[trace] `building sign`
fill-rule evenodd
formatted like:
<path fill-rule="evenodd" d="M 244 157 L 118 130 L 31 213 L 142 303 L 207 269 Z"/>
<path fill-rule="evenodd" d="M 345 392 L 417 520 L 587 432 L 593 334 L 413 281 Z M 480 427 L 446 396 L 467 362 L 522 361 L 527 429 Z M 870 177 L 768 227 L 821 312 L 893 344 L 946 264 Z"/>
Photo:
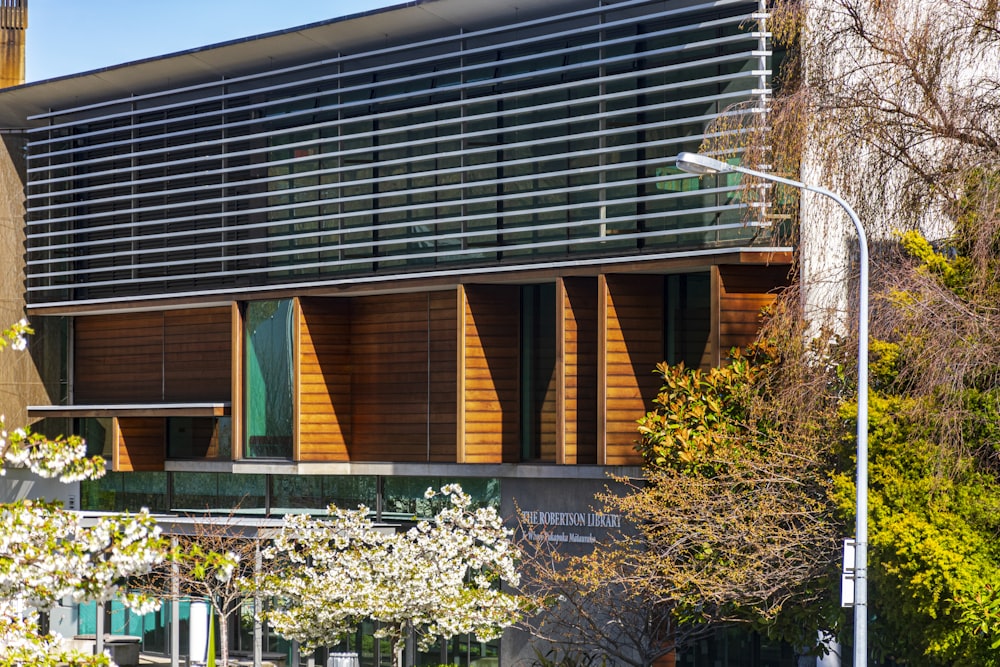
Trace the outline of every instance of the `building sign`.
<path fill-rule="evenodd" d="M 608 514 L 592 512 L 559 512 L 528 510 L 522 510 L 521 516 L 525 524 L 531 527 L 527 533 L 528 539 L 534 541 L 545 539 L 554 542 L 592 543 L 596 541 L 593 531 L 584 532 L 584 529 L 602 528 L 621 528 L 621 516 L 616 514 Z M 558 530 L 562 528 L 578 528 L 580 532 L 569 530 Z"/>
<path fill-rule="evenodd" d="M 587 551 L 592 545 L 613 535 L 623 528 L 622 515 L 602 512 L 600 502 L 596 496 L 607 491 L 615 483 L 605 479 L 571 479 L 559 480 L 503 479 L 503 515 L 523 533 L 519 536 L 533 542 L 546 541 L 566 546 L 567 553 Z"/>

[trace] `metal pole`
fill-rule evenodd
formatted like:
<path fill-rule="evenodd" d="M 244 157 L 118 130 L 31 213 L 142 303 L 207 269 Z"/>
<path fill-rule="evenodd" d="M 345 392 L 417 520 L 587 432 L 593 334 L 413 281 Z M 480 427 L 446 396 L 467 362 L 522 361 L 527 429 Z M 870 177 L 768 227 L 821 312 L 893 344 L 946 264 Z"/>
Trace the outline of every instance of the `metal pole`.
<path fill-rule="evenodd" d="M 822 194 L 834 200 L 847 212 L 857 231 L 860 251 L 858 343 L 857 467 L 856 476 L 856 531 L 854 589 L 854 667 L 867 667 L 868 589 L 867 580 L 868 514 L 868 356 L 869 336 L 868 331 L 869 263 L 867 238 L 858 216 L 850 206 L 836 194 L 820 187 L 802 186 L 807 190 Z"/>
<path fill-rule="evenodd" d="M 839 196 L 827 189 L 771 174 L 733 165 L 700 154 L 682 153 L 677 156 L 678 169 L 697 174 L 737 172 L 827 196 L 841 206 L 851 219 L 858 237 L 860 266 L 858 306 L 858 356 L 857 365 L 858 381 L 856 491 L 856 534 L 854 584 L 854 667 L 867 667 L 868 623 L 867 557 L 868 537 L 868 425 L 869 277 L 869 254 L 867 237 L 859 217 L 850 205 Z"/>
<path fill-rule="evenodd" d="M 263 629 L 261 618 L 261 613 L 262 597 L 256 585 L 253 598 L 254 606 L 253 645 L 253 667 L 261 667 L 262 663 Z M 259 581 L 262 568 L 262 553 L 260 545 L 260 539 L 258 535 L 255 541 L 255 558 L 254 569 L 255 581 Z"/>
<path fill-rule="evenodd" d="M 171 667 L 179 667 L 180 659 L 180 598 L 179 565 L 175 558 L 171 564 L 170 595 L 170 663 Z M 171 549 L 176 552 L 178 547 L 177 537 L 172 537 L 171 542 Z"/>

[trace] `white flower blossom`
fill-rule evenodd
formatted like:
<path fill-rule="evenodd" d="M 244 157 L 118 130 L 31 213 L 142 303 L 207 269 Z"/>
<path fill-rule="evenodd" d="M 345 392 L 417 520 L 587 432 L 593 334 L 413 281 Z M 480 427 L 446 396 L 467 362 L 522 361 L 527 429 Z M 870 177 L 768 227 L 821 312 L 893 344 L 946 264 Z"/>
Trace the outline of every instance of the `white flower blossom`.
<path fill-rule="evenodd" d="M 37 612 L 49 610 L 65 597 L 77 601 L 118 599 L 142 613 L 153 609 L 154 601 L 139 596 L 122 595 L 119 586 L 125 579 L 146 573 L 165 557 L 166 546 L 148 512 L 104 517 L 95 526 L 83 526 L 79 514 L 62 509 L 61 505 L 38 500 L 24 500 L 0 505 L 0 665 L 107 665 L 107 655 L 96 656 L 67 648 L 61 636 L 42 633 L 37 623 Z M 26 467 L 40 476 L 68 481 L 100 477 L 104 472 L 103 458 L 87 458 L 85 442 L 75 437 L 50 439 L 21 428 L 7 431 L 0 416 L 0 476 L 7 466 Z M 0 348 L 10 344 L 14 350 L 24 349 L 24 336 L 30 332 L 26 319 L 0 333 Z"/>
<path fill-rule="evenodd" d="M 406 532 L 387 534 L 374 527 L 366 507 L 353 511 L 329 507 L 329 519 L 314 519 L 304 515 L 288 516 L 272 547 L 262 552 L 265 558 L 287 562 L 280 575 L 269 576 L 259 583 L 259 592 L 285 602 L 282 606 L 267 613 L 267 619 L 279 633 L 308 647 L 333 644 L 367 619 L 379 622 L 378 636 L 391 638 L 397 650 L 411 629 L 417 631 L 419 647 L 426 649 L 439 638 L 469 633 L 486 642 L 520 619 L 525 600 L 500 588 L 501 581 L 516 585 L 520 579 L 515 565 L 520 554 L 494 508 L 470 509 L 473 500 L 456 484 L 443 486 L 440 491 L 451 503 L 430 521 L 422 521 Z M 424 498 L 438 495 L 430 488 Z"/>

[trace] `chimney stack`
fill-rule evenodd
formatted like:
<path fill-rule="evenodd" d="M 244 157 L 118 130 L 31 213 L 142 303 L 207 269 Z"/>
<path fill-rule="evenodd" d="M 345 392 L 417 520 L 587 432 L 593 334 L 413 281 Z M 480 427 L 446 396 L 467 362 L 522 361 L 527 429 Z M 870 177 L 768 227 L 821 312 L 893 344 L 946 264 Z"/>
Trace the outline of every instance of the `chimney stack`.
<path fill-rule="evenodd" d="M 25 80 L 25 35 L 28 23 L 27 8 L 28 0 L 0 0 L 0 88 L 23 84 Z"/>

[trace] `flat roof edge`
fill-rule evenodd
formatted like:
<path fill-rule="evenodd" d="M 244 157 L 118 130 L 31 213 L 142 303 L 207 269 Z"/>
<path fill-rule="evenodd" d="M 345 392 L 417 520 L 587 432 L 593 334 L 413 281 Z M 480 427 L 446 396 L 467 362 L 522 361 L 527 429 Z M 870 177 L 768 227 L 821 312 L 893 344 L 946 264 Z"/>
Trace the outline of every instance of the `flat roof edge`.
<path fill-rule="evenodd" d="M 207 417 L 229 415 L 230 402 L 206 402 L 204 403 L 163 403 L 117 404 L 65 405 L 36 405 L 27 407 L 29 417 L 136 417 L 205 416 Z"/>

